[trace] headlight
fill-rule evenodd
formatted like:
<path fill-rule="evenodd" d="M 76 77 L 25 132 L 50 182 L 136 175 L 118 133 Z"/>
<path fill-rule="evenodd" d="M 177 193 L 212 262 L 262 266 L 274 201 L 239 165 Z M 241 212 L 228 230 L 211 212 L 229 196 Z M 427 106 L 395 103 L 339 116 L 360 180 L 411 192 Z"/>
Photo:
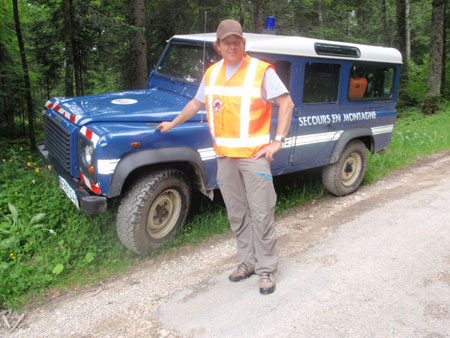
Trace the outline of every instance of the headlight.
<path fill-rule="evenodd" d="M 85 163 L 89 166 L 93 164 L 94 154 L 94 149 L 93 145 L 85 145 L 84 150 L 84 157 Z"/>
<path fill-rule="evenodd" d="M 83 135 L 79 133 L 78 142 L 78 166 L 83 175 L 88 177 L 92 182 L 97 182 L 96 173 L 96 162 L 95 149 L 94 145 L 91 140 L 90 140 Z"/>

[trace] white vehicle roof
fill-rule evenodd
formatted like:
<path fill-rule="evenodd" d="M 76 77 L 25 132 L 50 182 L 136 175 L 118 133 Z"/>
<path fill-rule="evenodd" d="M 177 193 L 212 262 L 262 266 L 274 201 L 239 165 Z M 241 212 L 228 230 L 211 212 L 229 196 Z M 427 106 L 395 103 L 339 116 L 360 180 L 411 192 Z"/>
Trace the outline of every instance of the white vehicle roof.
<path fill-rule="evenodd" d="M 293 36 L 269 35 L 264 34 L 244 33 L 246 41 L 246 52 L 256 52 L 273 54 L 288 55 L 333 59 L 346 59 L 364 61 L 402 64 L 402 58 L 401 54 L 397 49 L 393 48 L 359 44 L 341 42 Z M 360 53 L 360 57 L 328 55 L 321 55 L 316 52 L 315 43 L 338 46 L 355 47 L 359 49 Z M 199 42 L 203 42 L 212 43 L 216 41 L 216 33 L 202 33 L 198 34 L 176 35 L 173 38 Z"/>

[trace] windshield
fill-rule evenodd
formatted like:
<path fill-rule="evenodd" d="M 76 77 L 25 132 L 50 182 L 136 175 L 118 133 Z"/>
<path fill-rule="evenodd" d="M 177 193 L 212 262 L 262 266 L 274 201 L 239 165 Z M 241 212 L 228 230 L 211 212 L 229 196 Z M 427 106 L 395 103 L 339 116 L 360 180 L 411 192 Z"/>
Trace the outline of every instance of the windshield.
<path fill-rule="evenodd" d="M 175 78 L 192 83 L 200 84 L 204 71 L 211 65 L 221 59 L 221 58 L 215 51 L 212 45 L 206 44 L 204 49 L 203 44 L 196 44 L 198 45 L 180 42 L 172 42 L 167 53 L 157 69 L 158 73 L 166 75 L 172 78 Z M 205 65 L 203 68 L 203 52 L 205 48 Z"/>

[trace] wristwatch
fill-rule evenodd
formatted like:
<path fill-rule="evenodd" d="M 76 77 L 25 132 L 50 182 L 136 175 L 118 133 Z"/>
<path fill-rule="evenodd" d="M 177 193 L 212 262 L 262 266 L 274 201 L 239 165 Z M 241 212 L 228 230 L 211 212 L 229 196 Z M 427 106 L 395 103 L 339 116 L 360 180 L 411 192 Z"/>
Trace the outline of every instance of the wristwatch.
<path fill-rule="evenodd" d="M 284 143 L 285 139 L 285 137 L 281 135 L 276 135 L 274 139 L 274 141 L 275 141 L 279 142 Z"/>

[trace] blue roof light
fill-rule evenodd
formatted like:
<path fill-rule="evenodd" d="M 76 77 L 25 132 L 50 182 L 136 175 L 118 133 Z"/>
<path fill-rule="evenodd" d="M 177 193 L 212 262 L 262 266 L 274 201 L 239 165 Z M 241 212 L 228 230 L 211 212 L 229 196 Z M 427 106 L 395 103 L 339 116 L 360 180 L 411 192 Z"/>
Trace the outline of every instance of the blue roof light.
<path fill-rule="evenodd" d="M 274 34 L 275 32 L 275 26 L 276 18 L 273 16 L 267 16 L 266 18 L 266 22 L 264 26 L 264 31 L 265 33 Z"/>

